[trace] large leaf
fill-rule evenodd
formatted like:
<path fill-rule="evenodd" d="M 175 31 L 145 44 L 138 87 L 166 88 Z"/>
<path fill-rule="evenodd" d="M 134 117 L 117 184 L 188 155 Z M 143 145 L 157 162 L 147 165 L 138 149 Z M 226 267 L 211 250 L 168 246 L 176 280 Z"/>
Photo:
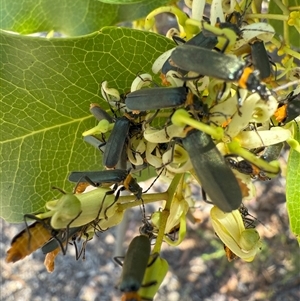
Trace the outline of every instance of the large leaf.
<path fill-rule="evenodd" d="M 129 4 L 142 2 L 144 0 L 98 0 L 104 3 L 114 4 L 118 4 L 127 5 Z"/>
<path fill-rule="evenodd" d="M 286 189 L 287 205 L 291 229 L 291 230 L 297 237 L 299 243 L 300 245 L 300 195 L 299 191 L 300 179 L 300 153 L 292 149 L 290 151 L 288 162 L 288 168 Z M 296 131 L 295 138 L 300 144 L 300 133 L 299 128 L 300 124 L 298 122 L 297 127 L 295 124 Z"/>
<path fill-rule="evenodd" d="M 300 47 L 300 42 L 299 33 L 293 26 L 289 26 L 288 28 L 288 32 L 290 45 L 294 46 L 295 47 Z M 275 20 L 270 20 L 269 22 L 274 28 L 277 35 L 282 37 L 284 36 L 283 25 L 283 21 Z M 284 14 L 282 10 L 280 8 L 276 3 L 276 1 L 270 1 L 269 4 L 269 9 L 268 9 L 270 14 L 275 14 L 281 16 Z M 300 0 L 288 0 L 288 1 L 281 4 L 286 7 L 287 11 L 288 12 L 288 7 L 298 7 L 300 6 Z M 288 2 L 288 6 L 287 8 L 287 4 Z"/>
<path fill-rule="evenodd" d="M 1 29 L 13 31 L 23 34 L 28 34 L 38 32 L 48 32 L 52 30 L 65 34 L 67 36 L 75 36 L 88 34 L 96 31 L 105 26 L 114 25 L 121 22 L 135 20 L 146 16 L 151 11 L 159 6 L 164 5 L 170 1 L 166 0 L 143 0 L 142 2 L 125 5 L 119 5 L 104 3 L 97 0 L 39 0 L 41 1 L 31 0 L 14 1 L 8 0 L 0 0 Z"/>
<path fill-rule="evenodd" d="M 98 32 L 82 37 L 63 39 L 49 39 L 21 36 L 0 32 L 1 49 L 1 133 L 0 137 L 1 157 L 1 216 L 11 222 L 22 221 L 23 214 L 40 210 L 53 195 L 50 186 L 56 186 L 70 191 L 71 187 L 65 180 L 70 170 L 101 170 L 101 155 L 82 141 L 82 132 L 97 124 L 89 112 L 89 103 L 104 101 L 99 97 L 100 83 L 106 79 L 111 86 L 117 88 L 122 92 L 127 91 L 136 75 L 139 71 L 150 72 L 153 61 L 162 53 L 174 45 L 171 41 L 162 36 L 151 33 L 123 28 L 108 27 Z"/>

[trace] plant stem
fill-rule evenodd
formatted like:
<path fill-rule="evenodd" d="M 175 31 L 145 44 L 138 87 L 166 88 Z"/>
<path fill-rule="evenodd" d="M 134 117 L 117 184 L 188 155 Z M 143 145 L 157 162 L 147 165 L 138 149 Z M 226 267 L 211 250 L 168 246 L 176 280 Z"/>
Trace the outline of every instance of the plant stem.
<path fill-rule="evenodd" d="M 271 40 L 271 44 L 272 42 L 278 49 L 282 49 L 285 53 L 299 60 L 300 60 L 300 53 L 295 51 L 292 49 L 286 46 L 282 45 L 282 43 L 273 37 Z"/>
<path fill-rule="evenodd" d="M 137 200 L 135 196 L 134 195 L 120 196 L 118 200 L 118 210 L 123 211 L 127 209 L 142 205 L 142 203 L 146 204 L 156 202 L 162 200 L 166 200 L 168 197 L 168 193 L 167 191 L 163 193 L 154 193 L 141 195 L 143 200 Z"/>
<path fill-rule="evenodd" d="M 247 14 L 246 17 L 251 18 L 267 19 L 276 20 L 287 21 L 289 18 L 289 16 L 287 15 L 269 14 Z"/>
<path fill-rule="evenodd" d="M 276 4 L 282 11 L 284 15 L 289 15 L 288 5 L 285 3 L 284 3 L 280 0 L 273 0 Z"/>
<path fill-rule="evenodd" d="M 183 176 L 182 174 L 178 174 L 173 178 L 172 182 L 167 191 L 168 196 L 166 200 L 167 201 L 164 209 L 161 213 L 160 223 L 159 230 L 155 245 L 153 249 L 152 253 L 158 252 L 159 253 L 161 249 L 162 242 L 164 237 L 167 220 L 169 216 L 170 212 L 170 208 L 172 203 L 173 197 L 178 187 L 179 182 Z"/>

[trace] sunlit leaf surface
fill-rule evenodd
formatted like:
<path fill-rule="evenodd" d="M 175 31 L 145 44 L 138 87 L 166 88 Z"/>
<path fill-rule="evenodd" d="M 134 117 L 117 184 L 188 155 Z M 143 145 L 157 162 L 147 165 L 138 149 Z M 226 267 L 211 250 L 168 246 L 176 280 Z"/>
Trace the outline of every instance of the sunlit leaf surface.
<path fill-rule="evenodd" d="M 71 185 L 65 181 L 68 173 L 73 170 L 98 170 L 102 169 L 100 153 L 82 141 L 82 132 L 94 126 L 96 122 L 89 112 L 89 104 L 105 102 L 100 97 L 100 85 L 103 80 L 107 80 L 111 86 L 119 89 L 121 93 L 127 92 L 138 71 L 151 71 L 152 62 L 163 52 L 172 47 L 172 43 L 162 36 L 150 33 L 123 28 L 107 27 L 98 32 L 82 37 L 63 39 L 49 39 L 19 36 L 2 32 L 1 37 L 1 133 L 0 137 L 1 155 L 1 216 L 11 222 L 22 221 L 24 213 L 36 212 L 42 209 L 45 203 L 53 197 L 52 185 L 71 191 Z"/>

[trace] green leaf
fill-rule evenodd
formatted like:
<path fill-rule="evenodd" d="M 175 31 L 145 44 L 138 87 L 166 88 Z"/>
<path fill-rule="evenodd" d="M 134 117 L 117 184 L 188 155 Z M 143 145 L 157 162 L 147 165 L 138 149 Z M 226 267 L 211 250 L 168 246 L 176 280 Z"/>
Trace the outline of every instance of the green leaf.
<path fill-rule="evenodd" d="M 139 3 L 144 1 L 142 0 L 98 0 L 101 2 L 111 4 L 115 4 L 126 5 L 134 3 Z"/>
<path fill-rule="evenodd" d="M 1 117 L 0 121 L 1 175 L 1 194 L 0 215 L 9 222 L 21 222 L 25 213 L 41 211 L 45 203 L 54 196 L 50 186 L 56 186 L 70 192 L 71 184 L 64 181 L 71 170 L 102 170 L 100 152 L 82 141 L 82 132 L 96 125 L 97 121 L 89 114 L 89 104 L 103 102 L 99 95 L 101 82 L 107 80 L 110 86 L 119 89 L 120 93 L 127 92 L 138 71 L 150 72 L 154 60 L 163 52 L 173 47 L 173 43 L 165 37 L 156 34 L 124 28 L 107 27 L 98 32 L 82 37 L 62 39 L 49 39 L 21 36 L 0 32 L 1 50 Z"/>
<path fill-rule="evenodd" d="M 48 32 L 53 31 L 61 33 L 67 36 L 72 36 L 85 35 L 96 31 L 105 26 L 114 25 L 121 22 L 135 20 L 144 17 L 154 9 L 169 2 L 169 0 L 143 0 L 142 2 L 125 5 L 119 5 L 104 3 L 97 0 L 50 0 L 42 0 L 38 1 L 32 0 L 15 1 L 7 0 L 0 0 L 1 29 L 17 32 L 21 34 L 29 34 L 39 32 Z"/>
<path fill-rule="evenodd" d="M 288 26 L 289 43 L 293 46 L 299 48 L 300 46 L 299 32 L 292 26 Z M 275 31 L 278 36 L 284 37 L 283 22 L 284 21 L 274 20 L 270 20 L 269 23 L 274 27 Z M 283 12 L 280 8 L 276 3 L 275 1 L 270 1 L 269 4 L 268 14 L 276 14 L 281 16 L 285 14 Z M 288 0 L 288 6 L 287 8 L 285 3 L 281 5 L 286 6 L 287 11 L 288 11 L 288 7 L 300 6 L 300 0 Z"/>
<path fill-rule="evenodd" d="M 300 195 L 299 191 L 300 177 L 300 153 L 292 149 L 290 151 L 288 162 L 287 171 L 286 188 L 287 206 L 290 223 L 291 230 L 296 236 L 300 245 Z M 300 139 L 299 122 L 297 127 L 295 124 L 296 133 L 294 138 L 300 143 Z"/>

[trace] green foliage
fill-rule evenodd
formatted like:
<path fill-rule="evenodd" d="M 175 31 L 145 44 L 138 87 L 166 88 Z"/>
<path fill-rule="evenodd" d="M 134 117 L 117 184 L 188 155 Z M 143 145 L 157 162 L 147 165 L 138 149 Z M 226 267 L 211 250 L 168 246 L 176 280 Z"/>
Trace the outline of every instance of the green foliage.
<path fill-rule="evenodd" d="M 293 26 L 289 26 L 278 20 L 272 20 L 272 18 L 269 22 L 274 28 L 277 34 L 283 36 L 284 36 L 286 42 L 289 42 L 292 46 L 300 48 L 300 44 L 299 33 Z M 299 0 L 288 0 L 287 3 L 283 4 L 283 3 L 275 1 L 270 1 L 269 4 L 269 12 L 270 14 L 279 15 L 284 15 L 287 17 L 290 12 L 287 7 L 293 7 L 298 6 L 299 8 L 300 2 Z M 281 3 L 282 7 L 281 9 L 277 4 L 277 3 Z"/>
<path fill-rule="evenodd" d="M 104 3 L 115 4 L 126 5 L 136 3 L 145 2 L 147 1 L 139 0 L 99 0 L 99 1 Z"/>
<path fill-rule="evenodd" d="M 129 2 L 133 4 L 121 5 L 115 5 L 129 3 L 127 0 L 121 1 L 108 1 L 88 0 L 84 1 L 80 0 L 66 0 L 62 1 L 58 0 L 49 1 L 45 0 L 38 1 L 30 0 L 20 1 L 0 0 L 1 29 L 17 32 L 21 34 L 29 34 L 39 32 L 47 32 L 52 31 L 59 32 L 67 36 L 74 36 L 85 35 L 101 29 L 102 27 L 114 25 L 121 22 L 135 20 L 146 16 L 152 10 L 161 5 L 170 2 L 166 0 L 154 0 L 134 1 Z"/>
<path fill-rule="evenodd" d="M 150 70 L 154 59 L 167 49 L 172 47 L 170 40 L 156 34 L 123 28 L 107 27 L 98 32 L 83 37 L 54 39 L 48 39 L 20 36 L 1 32 L 2 52 L 1 61 L 2 69 L 1 106 L 2 110 L 1 125 L 1 216 L 11 222 L 21 222 L 24 214 L 41 210 L 46 202 L 53 196 L 50 187 L 57 186 L 70 191 L 71 185 L 64 182 L 70 170 L 101 170 L 101 162 L 100 153 L 82 141 L 82 132 L 97 124 L 88 109 L 90 103 L 104 103 L 99 95 L 101 81 L 106 80 L 114 87 L 124 92 L 128 90 L 132 81 L 139 71 Z"/>
<path fill-rule="evenodd" d="M 287 205 L 288 212 L 290 221 L 291 230 L 297 237 L 299 243 L 300 245 L 300 196 L 299 192 L 300 174 L 300 153 L 295 150 L 291 148 L 288 161 L 288 168 L 286 189 Z M 300 143 L 300 138 L 299 123 L 296 127 L 296 133 L 294 138 Z"/>

